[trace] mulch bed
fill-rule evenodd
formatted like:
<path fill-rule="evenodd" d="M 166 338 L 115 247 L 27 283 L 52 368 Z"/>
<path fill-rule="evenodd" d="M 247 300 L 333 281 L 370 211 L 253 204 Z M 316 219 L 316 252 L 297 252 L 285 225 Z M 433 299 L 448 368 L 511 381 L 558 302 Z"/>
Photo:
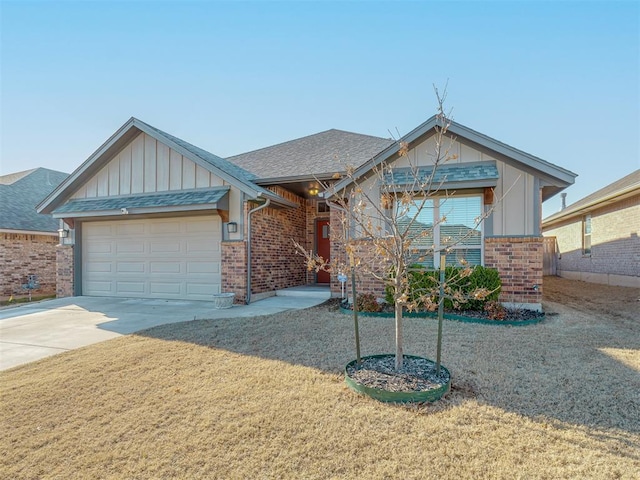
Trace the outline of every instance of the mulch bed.
<path fill-rule="evenodd" d="M 392 354 L 387 356 L 363 359 L 360 365 L 355 364 L 347 368 L 347 375 L 357 382 L 368 387 L 393 392 L 416 392 L 433 390 L 445 385 L 450 379 L 446 369 L 441 369 L 440 374 L 436 374 L 435 362 L 424 358 L 404 357 L 403 368 L 397 371 L 395 369 L 395 358 Z"/>
<path fill-rule="evenodd" d="M 544 312 L 540 312 L 526 309 L 519 309 L 505 308 L 505 317 L 501 319 L 492 319 L 485 311 L 479 310 L 457 310 L 445 309 L 445 314 L 449 314 L 466 317 L 473 319 L 490 320 L 498 323 L 502 322 L 525 321 L 533 320 L 541 318 L 545 316 Z M 383 304 L 380 312 L 370 312 L 362 311 L 362 313 L 375 313 L 388 314 L 393 316 L 394 312 L 393 306 L 389 304 Z M 352 310 L 352 304 L 345 302 L 341 302 L 340 307 L 346 310 Z M 423 312 L 432 315 L 437 312 Z"/>

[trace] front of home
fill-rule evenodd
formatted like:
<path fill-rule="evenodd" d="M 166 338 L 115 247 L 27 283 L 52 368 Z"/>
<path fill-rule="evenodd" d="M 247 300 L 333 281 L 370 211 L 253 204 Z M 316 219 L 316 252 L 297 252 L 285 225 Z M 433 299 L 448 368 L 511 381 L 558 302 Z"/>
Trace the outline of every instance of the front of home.
<path fill-rule="evenodd" d="M 349 163 L 366 183 L 372 165 L 383 163 L 402 165 L 398 155 L 399 141 L 335 130 L 328 131 L 224 159 L 133 118 L 126 123 L 39 206 L 39 211 L 62 221 L 64 234 L 58 253 L 58 277 L 62 295 L 86 295 L 175 299 L 210 300 L 215 293 L 235 292 L 237 301 L 248 302 L 274 294 L 277 289 L 317 283 L 330 285 L 336 296 L 341 288 L 335 274 L 308 272 L 304 258 L 294 253 L 293 241 L 325 257 L 339 256 L 338 242 L 331 240 L 331 226 L 338 221 L 339 212 L 332 207 L 332 198 L 351 188 L 343 173 Z M 491 213 L 478 231 L 476 243 L 464 251 L 472 263 L 498 268 L 503 279 L 502 301 L 539 308 L 542 280 L 541 202 L 574 182 L 575 174 L 453 122 L 450 129 L 456 158 L 441 168 L 441 183 L 455 195 L 447 205 L 447 215 L 464 223 L 490 209 Z M 409 155 L 427 170 L 430 166 L 427 152 L 431 147 L 435 124 L 435 116 L 402 138 L 409 148 Z M 366 278 L 360 278 L 360 292 L 369 288 Z M 438 211 L 439 199 L 435 196 L 433 213 Z M 322 192 L 325 184 L 331 184 L 330 191 Z"/>

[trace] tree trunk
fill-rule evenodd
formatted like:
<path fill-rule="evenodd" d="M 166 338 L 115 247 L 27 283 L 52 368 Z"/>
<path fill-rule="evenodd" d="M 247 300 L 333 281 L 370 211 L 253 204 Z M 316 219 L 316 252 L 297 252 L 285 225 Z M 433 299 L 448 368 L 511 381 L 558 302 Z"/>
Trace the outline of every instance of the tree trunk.
<path fill-rule="evenodd" d="M 397 371 L 403 367 L 403 338 L 402 331 L 403 309 L 403 305 L 398 301 L 396 301 L 395 306 L 395 336 L 396 346 L 395 367 Z"/>

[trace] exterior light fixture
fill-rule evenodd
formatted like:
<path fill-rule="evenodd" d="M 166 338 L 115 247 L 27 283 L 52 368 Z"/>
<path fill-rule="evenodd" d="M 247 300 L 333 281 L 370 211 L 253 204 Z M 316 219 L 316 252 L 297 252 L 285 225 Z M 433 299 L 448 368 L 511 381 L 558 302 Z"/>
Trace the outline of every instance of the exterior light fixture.
<path fill-rule="evenodd" d="M 69 234 L 69 230 L 61 228 L 62 229 L 58 229 L 59 240 L 60 239 L 64 239 L 68 238 Z"/>
<path fill-rule="evenodd" d="M 238 229 L 238 224 L 235 222 L 231 222 L 227 223 L 227 232 L 230 233 L 237 233 Z"/>
<path fill-rule="evenodd" d="M 319 192 L 319 189 L 315 187 L 311 187 L 308 192 L 312 196 L 317 196 Z"/>

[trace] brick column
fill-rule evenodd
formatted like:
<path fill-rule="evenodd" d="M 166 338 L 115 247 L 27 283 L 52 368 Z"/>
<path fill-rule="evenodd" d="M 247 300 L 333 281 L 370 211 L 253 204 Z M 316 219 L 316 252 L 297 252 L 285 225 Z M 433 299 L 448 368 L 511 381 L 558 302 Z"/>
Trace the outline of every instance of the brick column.
<path fill-rule="evenodd" d="M 235 293 L 235 303 L 245 303 L 246 299 L 246 280 L 247 268 L 246 245 L 246 241 L 226 241 L 221 243 L 221 252 L 222 256 L 221 267 L 221 286 L 222 292 L 231 292 Z"/>
<path fill-rule="evenodd" d="M 502 283 L 502 288 L 499 301 L 512 306 L 521 306 L 526 308 L 539 309 L 542 301 L 543 265 L 543 237 L 487 237 L 485 241 L 485 267 L 494 268 L 498 270 Z"/>
<path fill-rule="evenodd" d="M 74 296 L 74 246 L 58 245 L 56 248 L 56 296 L 59 298 Z"/>

